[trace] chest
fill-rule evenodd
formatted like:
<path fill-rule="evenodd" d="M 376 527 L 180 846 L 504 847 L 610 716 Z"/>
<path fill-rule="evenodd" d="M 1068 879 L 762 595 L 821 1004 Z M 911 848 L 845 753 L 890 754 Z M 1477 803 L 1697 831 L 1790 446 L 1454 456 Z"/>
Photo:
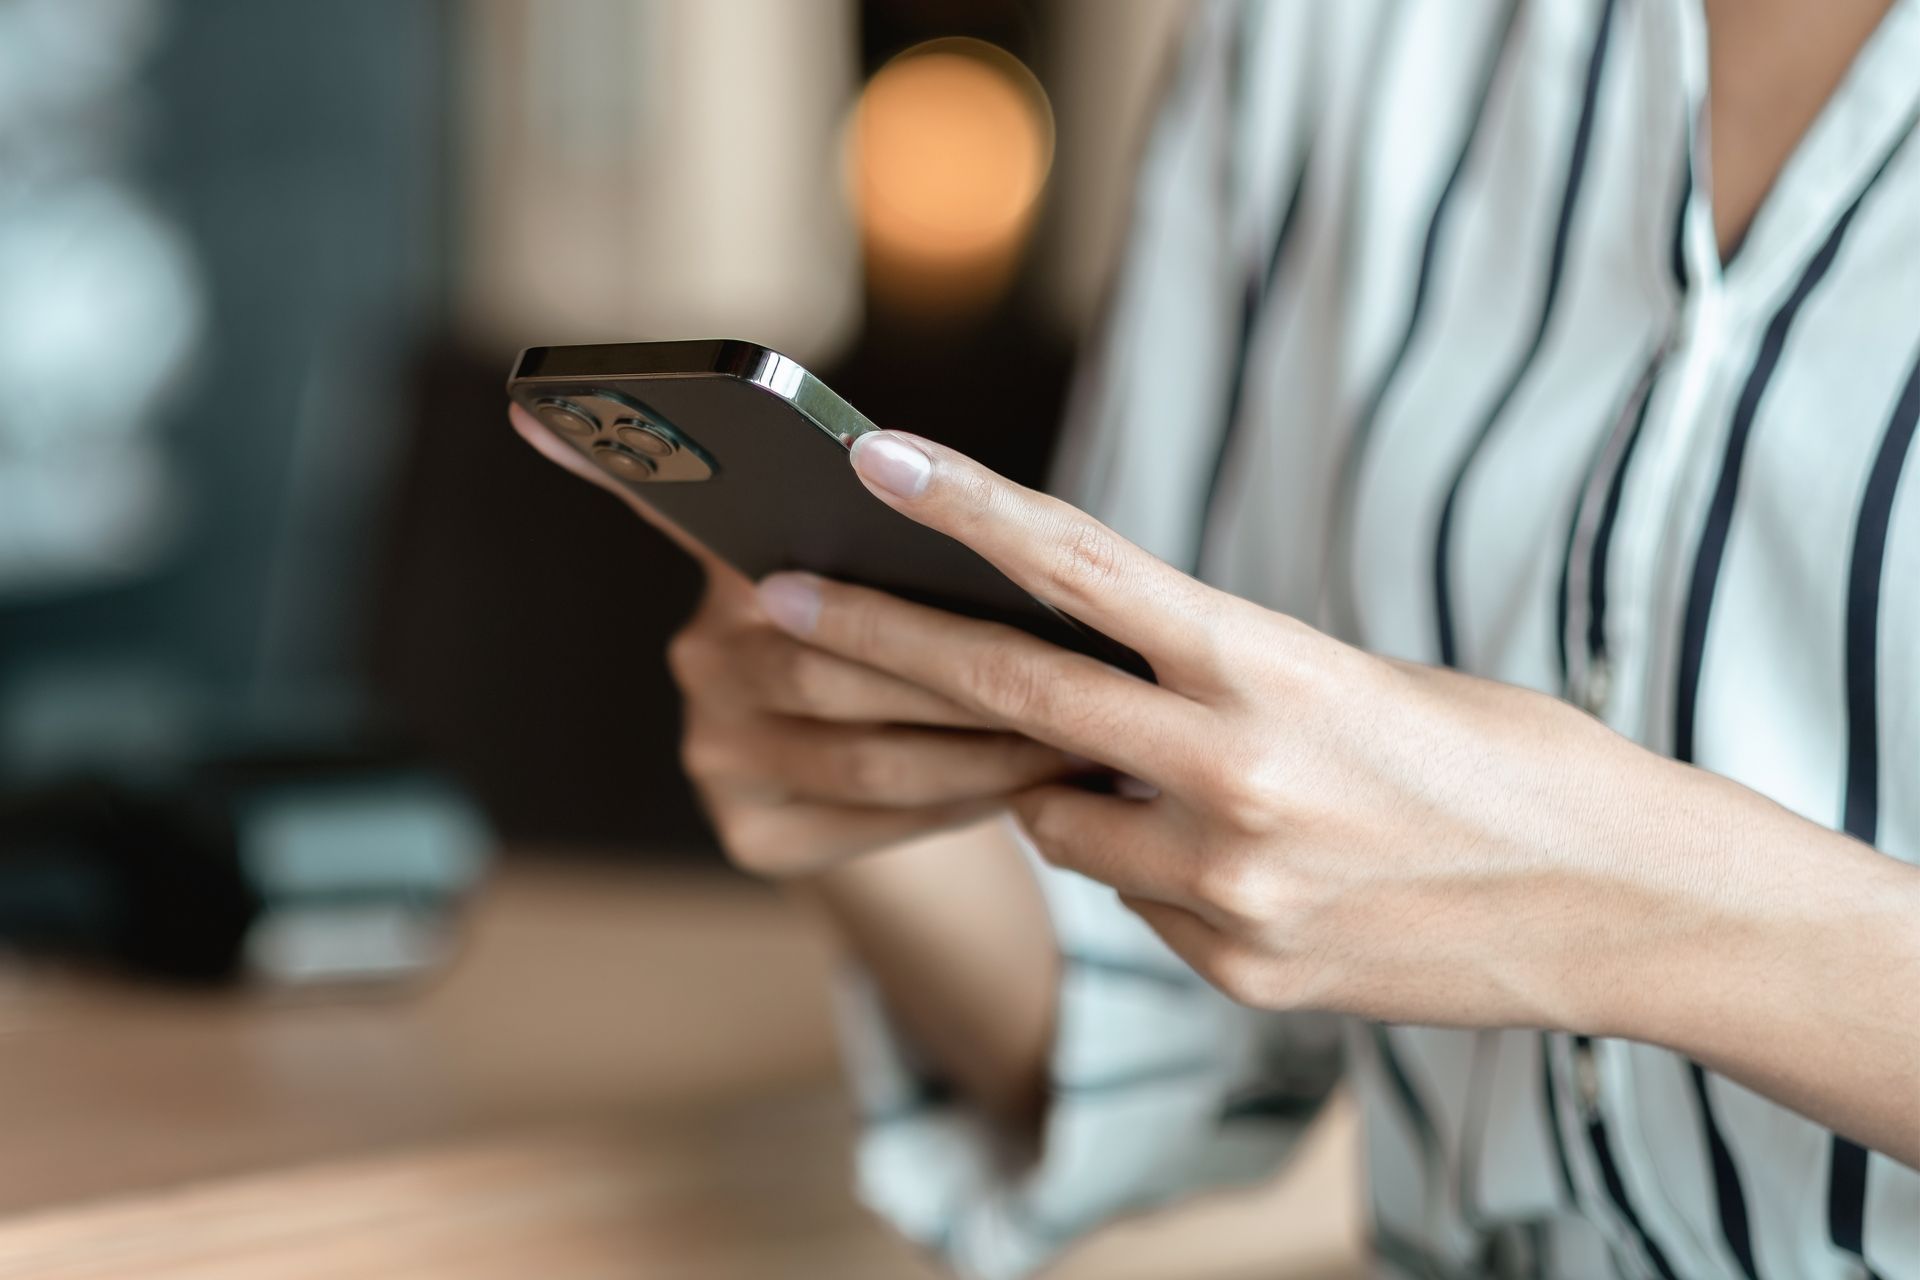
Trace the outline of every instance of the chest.
<path fill-rule="evenodd" d="M 1920 680 L 1912 660 L 1920 613 L 1920 481 L 1888 482 L 1905 470 L 1901 407 L 1920 355 L 1920 153 L 1910 116 L 1869 95 L 1842 96 L 1784 170 L 1741 255 L 1725 271 L 1688 80 L 1640 6 L 1594 7 L 1592 21 L 1508 33 L 1512 48 L 1456 117 L 1432 112 L 1409 74 L 1367 116 L 1366 158 L 1312 227 L 1344 242 L 1303 270 L 1341 326 L 1335 343 L 1308 318 L 1278 332 L 1247 399 L 1243 470 L 1215 519 L 1213 577 L 1245 595 L 1297 609 L 1304 594 L 1274 546 L 1320 548 L 1321 622 L 1380 653 L 1446 665 L 1572 697 L 1638 741 L 1735 777 L 1830 825 L 1840 825 L 1850 744 L 1859 737 L 1861 663 L 1871 666 L 1876 733 L 1889 759 L 1907 738 L 1920 759 Z M 1286 410 L 1304 399 L 1333 406 L 1321 433 L 1303 432 Z M 1310 526 L 1296 518 L 1317 491 L 1332 514 Z M 1329 256 L 1346 267 L 1313 275 Z"/>

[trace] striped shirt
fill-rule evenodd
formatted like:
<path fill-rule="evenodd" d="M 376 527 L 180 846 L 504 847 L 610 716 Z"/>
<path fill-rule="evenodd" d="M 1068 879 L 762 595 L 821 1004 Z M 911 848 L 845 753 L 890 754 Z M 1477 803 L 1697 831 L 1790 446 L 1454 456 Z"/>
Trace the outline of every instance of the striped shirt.
<path fill-rule="evenodd" d="M 1738 254 L 1723 267 L 1715 241 L 1705 149 L 1706 27 L 1698 0 L 1278 0 L 1202 7 L 1147 149 L 1127 256 L 1069 428 L 1060 491 L 1156 553 L 1241 596 L 1308 619 L 1369 650 L 1563 694 L 1644 746 L 1738 780 L 1812 820 L 1920 862 L 1920 139 L 1920 0 L 1897 0 L 1767 195 Z M 1364 1108 L 1372 1241 L 1383 1274 L 1685 1277 L 1920 1277 L 1920 1175 L 1666 1049 L 1575 1035 L 1372 1025 L 1243 1009 L 1201 983 L 1100 885 L 1040 867 L 1064 968 L 1044 1152 L 1036 1166 L 1001 1169 L 979 1120 L 931 1086 L 857 984 L 847 996 L 846 1040 L 857 1091 L 870 1116 L 858 1170 L 867 1200 L 967 1275 L 1020 1275 L 1113 1215 L 1274 1169 L 1335 1079 L 1349 1079 Z"/>

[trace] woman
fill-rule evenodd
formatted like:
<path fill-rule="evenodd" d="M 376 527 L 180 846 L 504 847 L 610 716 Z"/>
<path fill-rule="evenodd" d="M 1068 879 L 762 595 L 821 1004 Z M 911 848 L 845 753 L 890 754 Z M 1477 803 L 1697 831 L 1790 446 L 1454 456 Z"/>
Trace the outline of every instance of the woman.
<path fill-rule="evenodd" d="M 794 574 L 750 586 L 710 563 L 711 591 L 669 655 L 688 700 L 685 755 L 732 857 L 816 903 L 870 974 L 848 1000 L 849 1053 L 870 1122 L 860 1169 L 868 1199 L 966 1274 L 1020 1274 L 1113 1214 L 1272 1168 L 1343 1071 L 1365 1106 L 1373 1240 L 1385 1270 L 1408 1275 L 1920 1276 L 1920 870 L 1920 446 L 1920 2 L 1900 0 L 1546 0 L 1424 5 L 1215 3 L 1200 12 L 1146 158 L 1134 231 L 1106 332 L 1081 388 L 1059 502 L 1012 486 L 948 449 L 890 431 L 860 440 L 853 465 L 882 501 L 973 546 L 1032 591 L 1141 652 L 1157 686 L 1010 632 Z M 1068 785 L 1091 762 L 1124 775 L 1117 796 Z"/>

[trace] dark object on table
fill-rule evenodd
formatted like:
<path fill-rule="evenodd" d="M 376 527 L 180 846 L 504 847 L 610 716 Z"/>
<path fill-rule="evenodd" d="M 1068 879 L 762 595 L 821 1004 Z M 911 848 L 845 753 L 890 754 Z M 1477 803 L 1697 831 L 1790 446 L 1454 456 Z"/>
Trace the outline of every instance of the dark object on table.
<path fill-rule="evenodd" d="M 484 867 L 493 838 L 466 793 L 438 775 L 409 764 L 333 755 L 254 757 L 208 762 L 168 776 L 95 775 L 49 782 L 0 796 L 0 946 L 108 963 L 151 978 L 208 983 L 246 978 L 291 983 L 398 978 L 421 973 L 447 955 L 455 910 Z"/>

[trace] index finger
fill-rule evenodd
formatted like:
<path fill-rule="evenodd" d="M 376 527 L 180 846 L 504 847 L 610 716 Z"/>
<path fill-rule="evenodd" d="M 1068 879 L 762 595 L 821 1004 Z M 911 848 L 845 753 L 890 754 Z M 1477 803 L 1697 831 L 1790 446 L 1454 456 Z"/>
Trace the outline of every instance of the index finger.
<path fill-rule="evenodd" d="M 907 433 L 879 430 L 858 437 L 851 452 L 855 468 L 867 487 L 896 510 L 969 546 L 1029 593 L 1141 653 L 1162 683 L 1179 687 L 1182 673 L 1204 679 L 1214 674 L 1206 642 L 1225 597 L 1159 559 L 1069 503 L 1014 483 L 956 451 Z"/>

